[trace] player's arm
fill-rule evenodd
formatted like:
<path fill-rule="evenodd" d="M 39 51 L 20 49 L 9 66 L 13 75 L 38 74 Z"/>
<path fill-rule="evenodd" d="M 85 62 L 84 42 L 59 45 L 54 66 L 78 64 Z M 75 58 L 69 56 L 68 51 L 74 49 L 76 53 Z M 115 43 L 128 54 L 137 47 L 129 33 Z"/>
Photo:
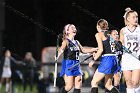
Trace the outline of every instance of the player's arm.
<path fill-rule="evenodd" d="M 67 46 L 68 41 L 66 40 L 64 40 L 61 45 L 62 46 L 58 49 L 58 53 L 57 58 L 55 55 L 55 60 L 59 60 L 58 59 L 61 55 L 61 53 L 62 55 L 64 51 Z"/>
<path fill-rule="evenodd" d="M 85 53 L 92 53 L 97 51 L 99 49 L 97 48 L 85 48 L 81 45 L 79 41 L 77 41 L 78 45 L 80 49 L 80 52 Z"/>
<path fill-rule="evenodd" d="M 98 33 L 95 35 L 98 46 L 98 48 L 97 53 L 93 53 L 93 56 L 94 60 L 97 60 L 101 55 L 103 51 L 103 46 L 102 41 L 101 37 L 102 39 L 102 33 Z M 88 66 L 91 68 L 95 61 L 91 61 Z"/>
<path fill-rule="evenodd" d="M 102 33 L 98 33 L 95 35 L 98 46 L 98 48 L 97 53 L 93 56 L 95 61 L 96 60 L 101 56 L 101 55 L 103 51 L 103 47 L 102 38 Z"/>
<path fill-rule="evenodd" d="M 124 29 L 123 27 L 120 31 L 120 39 L 119 39 L 121 42 L 123 46 L 124 44 L 124 32 L 123 34 Z"/>

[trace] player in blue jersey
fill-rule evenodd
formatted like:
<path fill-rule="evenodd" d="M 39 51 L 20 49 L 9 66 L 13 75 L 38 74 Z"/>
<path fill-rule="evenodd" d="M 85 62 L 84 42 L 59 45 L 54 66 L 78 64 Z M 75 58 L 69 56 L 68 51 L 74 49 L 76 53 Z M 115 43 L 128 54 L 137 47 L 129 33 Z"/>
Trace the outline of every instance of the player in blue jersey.
<path fill-rule="evenodd" d="M 111 30 L 109 36 L 114 44 L 115 45 L 115 49 L 114 53 L 116 53 L 118 62 L 118 72 L 114 74 L 113 78 L 114 82 L 113 83 L 115 87 L 119 89 L 120 87 L 119 88 L 121 76 L 121 66 L 120 66 L 123 52 L 123 48 L 121 42 L 119 40 L 119 36 L 117 30 Z M 106 89 L 105 92 L 106 93 L 112 93 L 110 91 Z M 106 77 L 105 80 L 106 82 Z"/>
<path fill-rule="evenodd" d="M 82 80 L 82 72 L 80 68 L 80 64 L 77 66 L 76 66 L 70 70 L 67 68 L 69 68 L 75 64 L 79 62 L 79 52 L 86 53 L 91 53 L 98 50 L 96 49 L 98 48 L 93 48 L 87 49 L 83 48 L 80 43 L 79 44 L 78 40 L 75 40 L 74 38 L 77 32 L 77 31 L 76 27 L 72 24 L 68 24 L 64 27 L 63 36 L 63 41 L 61 47 L 59 49 L 58 54 L 58 58 L 57 56 L 56 61 L 63 52 L 62 68 L 60 73 L 61 74 L 59 75 L 64 77 L 65 85 L 65 86 L 60 89 L 60 93 L 66 93 L 72 89 L 74 85 L 74 93 L 81 93 L 80 90 L 81 92 Z"/>
<path fill-rule="evenodd" d="M 108 22 L 106 20 L 102 19 L 100 19 L 97 23 L 97 29 L 98 29 L 102 30 L 97 32 L 95 36 L 97 41 L 98 46 L 98 50 L 96 54 L 92 57 L 94 57 L 94 60 L 96 60 L 100 57 L 101 57 L 100 60 L 100 64 L 97 69 L 95 73 L 91 82 L 92 90 L 91 88 L 91 93 L 98 93 L 98 84 L 105 76 L 106 78 L 105 87 L 113 93 L 119 93 L 118 89 L 111 84 L 113 83 L 109 83 L 113 81 L 112 80 L 114 73 L 117 73 L 118 69 L 118 65 L 116 53 L 115 55 L 114 51 L 115 53 L 115 48 L 114 43 L 111 42 L 109 37 L 105 34 L 107 30 L 106 28 L 108 28 Z M 89 64 L 90 68 L 95 63 L 91 62 Z"/>

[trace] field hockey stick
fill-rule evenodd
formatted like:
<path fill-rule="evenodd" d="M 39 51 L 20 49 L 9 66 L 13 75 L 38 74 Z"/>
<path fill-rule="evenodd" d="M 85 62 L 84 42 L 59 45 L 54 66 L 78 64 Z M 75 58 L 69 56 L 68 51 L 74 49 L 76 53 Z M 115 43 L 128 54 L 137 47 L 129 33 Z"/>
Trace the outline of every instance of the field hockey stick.
<path fill-rule="evenodd" d="M 54 87 L 56 87 L 56 83 L 57 75 L 57 59 L 55 61 L 55 66 L 54 79 Z M 57 36 L 56 49 L 56 53 L 55 57 L 57 58 L 58 56 L 58 54 L 59 42 L 60 35 Z"/>
<path fill-rule="evenodd" d="M 83 60 L 79 62 L 68 68 L 68 70 L 70 70 L 77 66 L 78 65 L 84 62 L 90 58 L 94 56 L 92 55 L 89 56 Z"/>
<path fill-rule="evenodd" d="M 111 42 L 115 42 L 117 45 L 122 46 L 123 51 L 126 52 L 131 55 L 135 58 L 139 60 L 139 59 L 134 53 L 133 55 L 133 51 L 132 53 L 129 49 L 122 45 L 120 41 L 115 41 L 111 36 L 110 38 Z"/>
<path fill-rule="evenodd" d="M 125 46 L 121 46 L 123 47 L 123 51 L 124 51 L 131 55 L 135 58 L 139 60 L 140 61 L 138 57 L 134 54 L 132 53 L 134 52 L 132 52 L 127 48 Z"/>

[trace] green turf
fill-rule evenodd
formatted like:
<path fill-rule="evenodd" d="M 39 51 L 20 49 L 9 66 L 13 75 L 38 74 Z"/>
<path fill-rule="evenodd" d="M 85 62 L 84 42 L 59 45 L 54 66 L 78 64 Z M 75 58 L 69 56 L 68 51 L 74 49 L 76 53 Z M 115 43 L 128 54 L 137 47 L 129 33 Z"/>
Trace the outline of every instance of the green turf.
<path fill-rule="evenodd" d="M 14 93 L 23 93 L 23 86 L 20 84 L 16 84 L 14 87 Z M 33 89 L 32 93 L 38 93 L 36 83 L 33 87 Z M 4 93 L 5 91 L 5 85 L 2 85 L 2 87 L 0 91 L 0 93 Z M 28 84 L 25 92 L 26 93 L 31 93 L 30 90 L 30 88 Z"/>

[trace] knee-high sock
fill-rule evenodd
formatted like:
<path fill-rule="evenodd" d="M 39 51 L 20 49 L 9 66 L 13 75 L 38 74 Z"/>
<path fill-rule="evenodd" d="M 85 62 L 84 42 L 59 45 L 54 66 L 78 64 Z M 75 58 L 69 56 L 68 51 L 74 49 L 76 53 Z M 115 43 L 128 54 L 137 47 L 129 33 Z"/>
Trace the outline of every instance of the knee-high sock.
<path fill-rule="evenodd" d="M 94 87 L 91 89 L 91 93 L 98 93 L 98 87 Z"/>
<path fill-rule="evenodd" d="M 110 93 L 110 92 L 106 87 L 105 89 L 105 93 Z"/>
<path fill-rule="evenodd" d="M 77 89 L 75 88 L 73 93 L 81 93 L 81 89 Z"/>
<path fill-rule="evenodd" d="M 114 87 L 109 91 L 112 93 L 120 93 L 118 89 L 115 87 Z"/>
<path fill-rule="evenodd" d="M 119 91 L 120 89 L 120 85 L 116 86 L 115 86 Z"/>
<path fill-rule="evenodd" d="M 59 92 L 60 93 L 68 93 L 65 89 L 65 87 L 62 87 Z"/>
<path fill-rule="evenodd" d="M 135 93 L 134 88 L 127 88 L 127 93 Z"/>
<path fill-rule="evenodd" d="M 140 85 L 138 88 L 134 88 L 135 92 L 136 93 L 140 93 Z"/>
<path fill-rule="evenodd" d="M 8 92 L 10 87 L 10 84 L 8 83 L 6 83 L 6 86 L 5 91 Z"/>

